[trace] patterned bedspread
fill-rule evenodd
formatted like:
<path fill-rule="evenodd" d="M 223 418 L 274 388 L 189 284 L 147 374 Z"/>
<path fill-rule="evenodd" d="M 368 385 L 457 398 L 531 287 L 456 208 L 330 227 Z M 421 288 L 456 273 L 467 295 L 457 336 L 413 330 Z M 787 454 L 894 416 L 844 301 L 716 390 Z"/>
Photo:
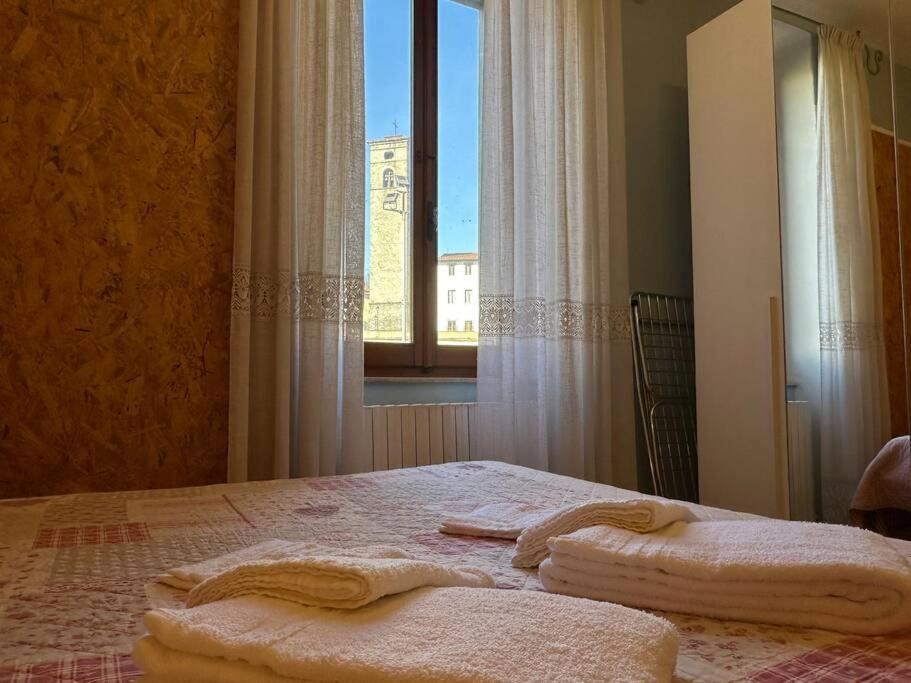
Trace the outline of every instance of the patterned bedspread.
<path fill-rule="evenodd" d="M 152 491 L 81 495 L 0 501 L 0 681 L 133 681 L 139 674 L 128 653 L 141 631 L 141 614 L 161 599 L 149 581 L 166 568 L 200 560 L 269 538 L 306 539 L 341 547 L 383 542 L 401 547 L 423 557 L 445 563 L 470 563 L 491 571 L 501 589 L 542 589 L 534 572 L 510 567 L 513 542 L 442 535 L 435 528 L 446 513 L 472 510 L 482 503 L 506 500 L 551 506 L 624 492 L 614 488 L 494 462 L 463 462 L 359 475 Z M 911 681 L 911 634 L 871 638 L 665 614 L 678 626 L 682 640 L 676 675 L 684 681 L 803 681 L 808 682 Z"/>

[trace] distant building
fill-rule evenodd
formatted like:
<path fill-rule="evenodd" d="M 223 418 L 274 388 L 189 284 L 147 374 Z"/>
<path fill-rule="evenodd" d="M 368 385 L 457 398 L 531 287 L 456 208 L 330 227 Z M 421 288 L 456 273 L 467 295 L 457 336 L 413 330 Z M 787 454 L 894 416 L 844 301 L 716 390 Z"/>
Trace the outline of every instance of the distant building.
<path fill-rule="evenodd" d="M 407 136 L 395 135 L 367 142 L 369 146 L 370 257 L 369 291 L 364 304 L 365 339 L 371 341 L 410 341 L 412 336 L 411 299 L 411 228 L 408 172 L 409 140 Z"/>
<path fill-rule="evenodd" d="M 411 292 L 411 256 L 412 233 L 408 174 L 409 140 L 406 136 L 395 135 L 369 141 L 370 263 L 364 303 L 364 340 L 369 341 L 408 342 L 412 340 Z M 478 339 L 478 253 L 444 253 L 437 261 L 437 332 L 439 342 L 450 344 L 476 344 Z"/>
<path fill-rule="evenodd" d="M 438 340 L 442 343 L 451 343 L 476 344 L 478 340 L 478 319 L 479 315 L 478 298 L 479 283 L 478 254 L 474 252 L 465 253 L 449 253 L 441 255 L 438 260 L 437 271 L 437 324 Z"/>

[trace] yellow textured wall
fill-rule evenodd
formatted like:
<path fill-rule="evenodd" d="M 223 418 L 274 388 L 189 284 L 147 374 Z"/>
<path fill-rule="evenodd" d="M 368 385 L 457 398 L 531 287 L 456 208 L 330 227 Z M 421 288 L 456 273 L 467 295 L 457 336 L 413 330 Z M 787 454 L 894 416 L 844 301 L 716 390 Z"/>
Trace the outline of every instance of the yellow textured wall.
<path fill-rule="evenodd" d="M 0 497 L 92 490 L 128 489 L 208 483 L 224 480 L 227 436 L 227 369 L 233 205 L 237 22 L 237 0 L 0 0 Z"/>

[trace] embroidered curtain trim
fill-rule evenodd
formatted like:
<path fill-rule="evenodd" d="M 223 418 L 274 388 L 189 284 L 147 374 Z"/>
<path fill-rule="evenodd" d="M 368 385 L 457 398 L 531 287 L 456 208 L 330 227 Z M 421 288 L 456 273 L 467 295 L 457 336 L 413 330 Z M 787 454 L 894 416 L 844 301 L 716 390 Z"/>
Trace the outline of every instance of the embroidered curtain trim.
<path fill-rule="evenodd" d="M 613 307 L 606 305 L 585 304 L 577 301 L 565 300 L 547 302 L 544 298 L 515 299 L 509 296 L 480 296 L 479 335 L 484 336 L 512 336 L 522 338 L 568 338 L 592 341 L 631 339 L 628 312 L 625 307 Z"/>
<path fill-rule="evenodd" d="M 232 312 L 248 313 L 255 318 L 272 318 L 283 316 L 298 320 L 352 323 L 362 324 L 364 288 L 363 278 L 331 276 L 318 273 L 303 273 L 294 278 L 287 272 L 279 272 L 277 276 L 259 273 L 251 273 L 250 269 L 241 267 L 233 269 L 232 302 Z"/>
<path fill-rule="evenodd" d="M 880 326 L 870 323 L 836 322 L 834 323 L 820 323 L 820 348 L 824 350 L 864 350 L 872 348 L 880 339 Z"/>

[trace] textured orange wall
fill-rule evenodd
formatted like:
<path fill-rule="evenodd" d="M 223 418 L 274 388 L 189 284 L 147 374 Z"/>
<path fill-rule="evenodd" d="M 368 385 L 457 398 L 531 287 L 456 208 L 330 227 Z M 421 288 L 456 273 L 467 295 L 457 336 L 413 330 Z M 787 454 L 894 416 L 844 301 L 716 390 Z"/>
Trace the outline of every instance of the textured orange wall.
<path fill-rule="evenodd" d="M 227 434 L 227 355 L 230 299 L 237 36 L 237 0 L 0 0 L 0 391 L 0 497 L 80 491 L 191 485 L 224 481 Z"/>

